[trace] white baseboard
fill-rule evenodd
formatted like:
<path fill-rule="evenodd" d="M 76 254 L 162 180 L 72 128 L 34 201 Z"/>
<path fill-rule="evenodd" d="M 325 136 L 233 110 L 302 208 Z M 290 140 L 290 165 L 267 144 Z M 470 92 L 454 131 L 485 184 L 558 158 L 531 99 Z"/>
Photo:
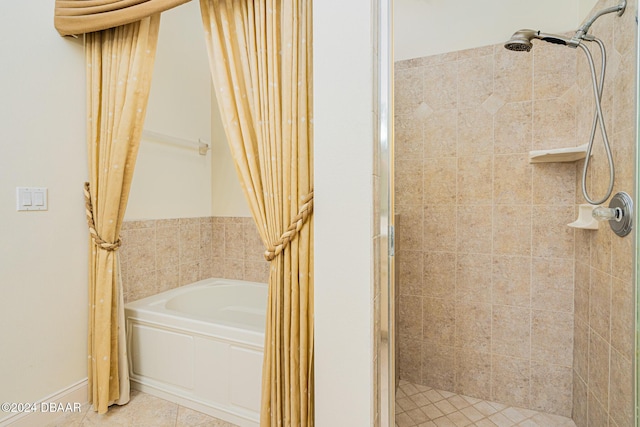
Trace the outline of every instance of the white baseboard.
<path fill-rule="evenodd" d="M 49 407 L 52 404 L 61 404 L 65 405 L 70 404 L 72 408 L 76 404 L 85 405 L 88 401 L 88 381 L 86 378 L 42 399 L 35 403 L 36 412 L 9 413 L 7 417 L 0 419 L 0 427 L 25 427 L 44 426 L 54 421 L 65 414 L 65 412 L 52 411 L 42 411 L 41 409 Z M 0 415 L 5 414 L 0 411 Z"/>

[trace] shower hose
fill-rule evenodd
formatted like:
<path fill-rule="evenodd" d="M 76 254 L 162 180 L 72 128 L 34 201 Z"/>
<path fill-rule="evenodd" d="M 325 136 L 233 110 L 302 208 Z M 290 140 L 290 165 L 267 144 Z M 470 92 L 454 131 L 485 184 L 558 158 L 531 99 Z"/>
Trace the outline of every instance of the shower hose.
<path fill-rule="evenodd" d="M 605 75 L 606 65 L 606 51 L 603 42 L 599 39 L 590 35 L 585 35 L 582 40 L 589 41 L 594 41 L 599 45 L 601 53 L 602 61 L 601 72 L 599 82 L 597 78 L 593 58 L 591 52 L 582 42 L 578 43 L 578 47 L 582 49 L 586 56 L 588 61 L 591 73 L 596 108 L 591 129 L 582 176 L 582 193 L 587 202 L 593 205 L 599 205 L 605 202 L 610 196 L 613 189 L 615 173 L 613 160 L 610 145 L 608 139 L 602 112 L 601 101 Z M 596 130 L 599 122 L 603 140 L 603 144 L 607 155 L 609 167 L 609 185 L 605 196 L 597 200 L 592 199 L 588 193 L 586 184 L 589 166 Z"/>

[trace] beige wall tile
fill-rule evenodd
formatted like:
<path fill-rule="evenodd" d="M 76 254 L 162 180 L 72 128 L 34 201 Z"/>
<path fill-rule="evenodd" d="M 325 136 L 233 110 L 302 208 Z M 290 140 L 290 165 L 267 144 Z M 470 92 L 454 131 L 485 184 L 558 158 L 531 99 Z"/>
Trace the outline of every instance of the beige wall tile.
<path fill-rule="evenodd" d="M 495 54 L 495 76 L 494 81 L 496 93 L 507 102 L 516 102 L 529 101 L 532 99 L 533 75 L 533 55 L 528 55 L 503 49 L 496 49 Z"/>
<path fill-rule="evenodd" d="M 484 205 L 492 203 L 492 190 L 493 158 L 489 155 L 458 157 L 458 162 L 457 203 L 467 205 Z"/>
<path fill-rule="evenodd" d="M 614 277 L 624 281 L 631 281 L 633 277 L 634 264 L 633 261 L 633 238 L 631 234 L 623 238 L 616 236 L 611 236 L 611 244 L 612 274 Z"/>
<path fill-rule="evenodd" d="M 618 427 L 633 427 L 634 410 L 633 391 L 634 384 L 632 363 L 615 350 L 611 350 L 610 373 L 610 386 L 609 409 L 609 414 L 615 421 Z"/>
<path fill-rule="evenodd" d="M 589 307 L 589 320 L 591 328 L 602 337 L 605 341 L 609 342 L 610 338 L 611 297 L 611 292 L 612 280 L 611 276 L 592 267 L 591 272 Z"/>
<path fill-rule="evenodd" d="M 422 294 L 425 296 L 438 297 L 443 298 L 448 297 L 452 298 L 455 294 L 456 280 L 456 254 L 448 252 L 424 252 L 423 265 L 415 257 L 412 264 L 416 265 L 423 266 L 423 278 L 422 282 L 423 286 Z M 405 281 L 400 279 L 404 286 Z"/>
<path fill-rule="evenodd" d="M 423 231 L 424 223 L 423 214 L 425 210 L 424 206 L 412 205 L 406 206 L 397 206 L 400 216 L 396 237 L 399 244 L 403 251 L 423 251 Z M 433 237 L 429 233 L 427 241 L 431 243 Z M 441 246 L 447 246 L 446 244 Z M 434 214 L 433 216 L 438 216 Z"/>
<path fill-rule="evenodd" d="M 569 259 L 559 259 L 533 258 L 532 283 L 532 304 L 533 308 L 543 310 L 561 311 L 571 313 L 573 312 L 574 295 L 573 283 L 574 285 L 574 261 Z"/>
<path fill-rule="evenodd" d="M 532 360 L 545 363 L 570 367 L 572 365 L 573 343 L 573 317 L 571 313 L 556 312 L 537 310 L 532 310 L 532 317 L 531 348 L 531 356 Z"/>
<path fill-rule="evenodd" d="M 533 241 L 532 244 L 532 256 L 552 258 L 574 258 L 574 233 L 572 228 L 565 225 L 574 221 L 574 206 L 534 206 L 532 214 L 533 225 L 532 230 Z"/>
<path fill-rule="evenodd" d="M 494 305 L 492 311 L 492 318 L 491 353 L 495 354 L 514 357 L 529 360 L 530 356 L 531 348 L 530 344 L 531 340 L 531 310 L 527 308 Z"/>
<path fill-rule="evenodd" d="M 601 402 L 608 402 L 609 388 L 609 346 L 605 340 L 601 338 L 597 333 L 590 332 L 589 355 L 589 372 L 587 384 L 591 393 Z"/>
<path fill-rule="evenodd" d="M 491 303 L 491 271 L 487 266 L 491 265 L 491 255 L 473 254 L 468 254 L 460 253 L 457 258 L 456 275 L 455 298 L 459 301 L 469 301 L 487 303 Z"/>
<path fill-rule="evenodd" d="M 523 205 L 519 206 L 508 205 L 494 206 L 493 249 L 495 255 L 517 255 L 526 256 L 531 254 L 532 240 L 532 221 L 532 207 Z"/>
<path fill-rule="evenodd" d="M 611 246 L 612 232 L 607 222 L 600 222 L 598 231 L 593 233 L 591 249 L 591 266 L 605 273 L 611 273 Z"/>
<path fill-rule="evenodd" d="M 424 221 L 423 236 L 425 248 L 429 250 L 436 251 L 453 252 L 456 239 L 456 220 L 457 216 L 455 207 L 439 205 L 425 205 L 424 210 Z M 406 242 L 404 239 L 401 244 L 406 248 Z M 411 233 L 418 233 L 415 229 Z"/>
<path fill-rule="evenodd" d="M 524 359 L 500 356 L 493 354 L 492 359 L 491 400 L 514 406 L 526 408 L 530 407 L 530 364 L 528 359 Z"/>
<path fill-rule="evenodd" d="M 575 81 L 577 61 L 577 55 L 580 53 L 567 52 L 565 48 L 552 45 L 544 45 L 540 44 L 541 49 L 533 49 L 534 61 L 534 99 L 538 100 L 554 98 L 559 98 L 573 86 Z"/>
<path fill-rule="evenodd" d="M 533 104 L 533 149 L 536 150 L 568 147 L 576 146 L 576 116 L 574 107 L 559 99 L 546 99 L 536 100 Z"/>
<path fill-rule="evenodd" d="M 584 382 L 588 381 L 589 342 L 590 327 L 584 321 L 577 319 L 574 322 L 574 338 L 573 361 L 574 374 L 580 377 Z"/>
<path fill-rule="evenodd" d="M 225 225 L 225 235 L 224 240 L 225 254 L 225 258 L 232 259 L 244 259 L 244 240 L 243 227 L 242 223 L 234 222 L 230 220 Z"/>
<path fill-rule="evenodd" d="M 570 367 L 549 364 L 536 362 L 531 362 L 531 409 L 564 416 L 571 417 L 572 397 L 572 371 Z"/>
<path fill-rule="evenodd" d="M 574 309 L 575 317 L 586 323 L 589 321 L 589 306 L 590 284 L 590 266 L 581 262 L 576 262 L 575 267 L 574 298 Z"/>
<path fill-rule="evenodd" d="M 452 347 L 455 342 L 455 301 L 448 299 L 426 297 L 422 299 L 423 303 L 422 310 L 422 338 L 427 341 L 443 346 Z"/>
<path fill-rule="evenodd" d="M 441 343 L 425 340 L 422 345 L 422 378 L 420 384 L 427 384 L 431 387 L 443 390 L 453 390 L 455 386 L 455 363 L 454 365 L 455 356 L 454 347 L 443 345 Z"/>
<path fill-rule="evenodd" d="M 229 279 L 243 280 L 244 276 L 244 261 L 241 259 L 235 259 L 225 258 L 223 268 L 223 277 Z"/>
<path fill-rule="evenodd" d="M 458 253 L 467 253 L 490 254 L 492 246 L 492 226 L 491 205 L 484 206 L 459 206 L 457 210 L 457 235 L 452 236 L 456 244 L 455 248 Z"/>
<path fill-rule="evenodd" d="M 444 110 L 442 111 L 435 111 L 424 120 L 424 140 L 423 144 L 424 148 L 423 158 L 446 157 L 455 157 L 457 154 L 457 139 L 458 117 L 457 110 Z"/>
<path fill-rule="evenodd" d="M 179 229 L 179 260 L 180 264 L 192 263 L 198 260 L 199 256 L 200 244 L 199 222 L 182 221 L 182 218 Z"/>
<path fill-rule="evenodd" d="M 417 340 L 421 339 L 423 334 L 422 327 L 422 298 L 413 296 L 404 296 L 400 296 L 398 319 L 399 317 L 399 334 L 404 336 L 413 338 Z"/>
<path fill-rule="evenodd" d="M 576 198 L 575 191 L 576 172 L 575 165 L 571 163 L 540 163 L 533 166 L 533 205 L 566 205 L 573 204 Z"/>
<path fill-rule="evenodd" d="M 394 103 L 395 113 L 399 115 L 412 114 L 418 107 L 423 98 L 423 86 L 422 69 L 418 68 L 398 70 L 394 75 Z"/>
<path fill-rule="evenodd" d="M 526 205 L 531 204 L 532 190 L 532 169 L 527 154 L 514 154 L 510 155 L 496 155 L 494 161 L 494 179 L 493 183 L 494 201 L 496 205 Z M 571 181 L 572 186 L 574 181 Z"/>
<path fill-rule="evenodd" d="M 394 122 L 394 157 L 396 160 L 405 159 L 422 159 L 424 147 L 423 128 L 420 123 L 411 117 L 406 116 L 396 116 Z"/>
<path fill-rule="evenodd" d="M 193 262 L 189 262 L 181 263 L 179 267 L 179 286 L 190 284 L 199 280 L 200 276 L 200 264 L 197 260 Z"/>
<path fill-rule="evenodd" d="M 483 353 L 489 353 L 491 344 L 491 304 L 471 302 L 465 302 L 457 301 L 455 308 L 455 346 Z"/>
<path fill-rule="evenodd" d="M 493 153 L 493 118 L 490 113 L 481 108 L 458 109 L 458 123 L 457 154 L 459 157 L 466 156 L 485 155 Z"/>
<path fill-rule="evenodd" d="M 405 295 L 422 296 L 423 292 L 423 261 L 422 263 L 423 253 L 420 251 L 402 251 L 396 258 L 396 267 L 398 271 L 399 286 L 398 287 L 400 295 Z M 438 282 L 429 284 L 432 284 L 438 287 Z"/>
<path fill-rule="evenodd" d="M 607 412 L 602 403 L 595 397 L 593 393 L 589 393 L 588 402 L 588 426 L 606 426 L 608 421 Z"/>
<path fill-rule="evenodd" d="M 455 392 L 461 394 L 472 397 L 483 399 L 491 399 L 490 389 L 487 385 L 491 383 L 491 355 L 488 353 L 465 349 L 466 350 L 457 351 L 455 355 L 455 367 L 456 379 Z"/>
<path fill-rule="evenodd" d="M 243 279 L 244 280 L 262 283 L 267 283 L 269 279 L 269 263 L 265 262 L 261 262 L 247 261 L 245 260 L 244 264 L 244 268 Z"/>
<path fill-rule="evenodd" d="M 423 205 L 423 164 L 421 160 L 410 159 L 412 160 L 397 160 L 395 164 L 395 202 L 401 205 Z"/>
<path fill-rule="evenodd" d="M 488 55 L 478 56 L 462 59 L 458 61 L 458 71 L 459 75 L 458 82 L 458 109 L 479 107 L 493 92 L 493 75 L 494 63 L 493 48 L 491 51 Z"/>
<path fill-rule="evenodd" d="M 457 94 L 458 90 L 457 73 L 458 64 L 457 61 L 453 61 L 429 67 L 425 67 L 423 72 L 424 96 L 424 100 L 430 108 L 435 111 L 457 109 Z M 396 108 L 394 110 L 398 113 L 404 110 Z M 399 96 L 396 92 L 394 99 Z"/>
<path fill-rule="evenodd" d="M 456 190 L 457 162 L 456 158 L 451 157 L 449 158 L 430 158 L 424 160 L 423 179 L 423 200 L 433 204 L 446 204 L 450 205 L 456 203 Z"/>
<path fill-rule="evenodd" d="M 400 378 L 414 383 L 419 384 L 422 378 L 421 371 L 422 358 L 421 341 L 416 339 L 413 337 L 407 337 L 400 334 L 399 337 L 399 360 L 397 361 L 399 364 L 399 368 Z"/>
<path fill-rule="evenodd" d="M 520 153 L 527 154 L 532 148 L 532 118 L 533 110 L 531 101 L 508 103 L 498 110 L 495 116 L 495 131 L 494 152 L 497 154 L 505 154 Z"/>
<path fill-rule="evenodd" d="M 523 307 L 530 307 L 531 293 L 530 295 L 531 275 L 531 257 L 501 256 L 494 256 L 492 268 L 492 298 L 494 304 L 518 306 Z"/>
<path fill-rule="evenodd" d="M 634 348 L 634 309 L 633 286 L 633 282 L 614 279 L 612 280 L 611 325 L 611 345 L 628 360 L 633 360 Z"/>
<path fill-rule="evenodd" d="M 573 403 L 572 418 L 576 425 L 576 427 L 588 427 L 588 388 L 581 378 L 574 375 L 573 380 Z"/>

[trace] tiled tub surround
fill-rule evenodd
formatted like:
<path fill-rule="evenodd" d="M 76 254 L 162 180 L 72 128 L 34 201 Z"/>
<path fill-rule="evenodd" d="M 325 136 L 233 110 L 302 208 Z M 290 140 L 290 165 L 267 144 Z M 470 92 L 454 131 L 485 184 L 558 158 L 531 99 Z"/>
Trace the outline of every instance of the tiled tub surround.
<path fill-rule="evenodd" d="M 264 248 L 252 218 L 238 217 L 203 217 L 201 218 L 190 218 L 132 221 L 124 222 L 121 233 L 123 244 L 121 248 L 121 265 L 125 303 L 133 301 L 209 277 L 216 277 L 261 282 L 268 282 L 269 264 L 263 257 Z"/>
<path fill-rule="evenodd" d="M 397 62 L 395 73 L 395 204 L 400 217 L 398 233 L 400 372 L 404 380 L 457 393 L 565 416 L 573 416 L 578 426 L 594 426 L 630 426 L 632 409 L 632 238 L 615 238 L 604 223 L 599 231 L 575 231 L 565 225 L 577 216 L 577 204 L 584 202 L 579 187 L 582 163 L 528 164 L 529 150 L 577 146 L 587 141 L 594 109 L 588 70 L 580 52 L 535 41 L 530 54 L 511 52 L 498 45 Z M 614 15 L 601 18 L 592 30 L 607 43 L 609 64 L 603 106 L 617 167 L 616 189 L 633 192 L 635 89 L 635 15 L 638 2 L 632 1 L 622 19 Z M 606 188 L 607 169 L 602 151 L 595 151 L 592 166 L 592 192 L 602 194 Z M 616 3 L 598 2 L 597 9 Z"/>

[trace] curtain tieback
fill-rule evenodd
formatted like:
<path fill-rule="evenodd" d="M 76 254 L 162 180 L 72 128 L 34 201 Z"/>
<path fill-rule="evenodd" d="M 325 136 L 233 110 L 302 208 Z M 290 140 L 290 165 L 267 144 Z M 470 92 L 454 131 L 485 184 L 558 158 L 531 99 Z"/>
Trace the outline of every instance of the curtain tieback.
<path fill-rule="evenodd" d="M 297 216 L 293 219 L 291 224 L 287 230 L 282 235 L 278 242 L 271 246 L 264 252 L 264 256 L 267 261 L 270 261 L 274 259 L 288 246 L 290 242 L 302 228 L 313 210 L 313 190 L 302 200 L 303 203 L 300 207 Z"/>
<path fill-rule="evenodd" d="M 94 219 L 93 208 L 91 200 L 90 187 L 90 183 L 85 181 L 84 187 L 85 207 L 87 222 L 90 234 L 95 244 L 102 249 L 108 251 L 115 251 L 121 246 L 122 242 L 119 237 L 116 242 L 112 243 L 106 241 L 101 238 L 97 233 L 95 226 Z"/>

